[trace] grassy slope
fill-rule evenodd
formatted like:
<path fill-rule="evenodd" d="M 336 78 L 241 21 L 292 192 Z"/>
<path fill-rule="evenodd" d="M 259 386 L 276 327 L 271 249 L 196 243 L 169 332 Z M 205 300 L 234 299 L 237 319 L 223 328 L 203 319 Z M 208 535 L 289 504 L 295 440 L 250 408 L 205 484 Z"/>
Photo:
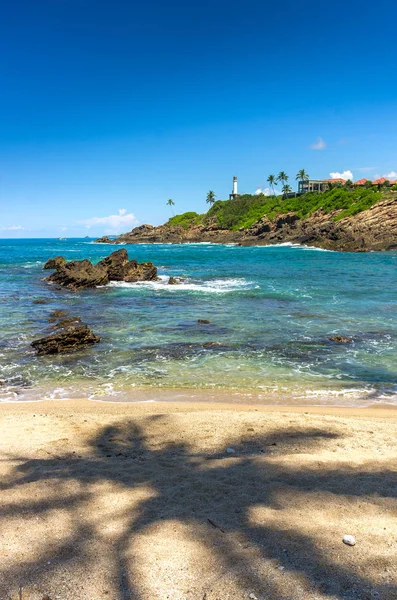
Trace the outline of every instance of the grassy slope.
<path fill-rule="evenodd" d="M 169 220 L 166 225 L 180 225 L 185 229 L 200 224 L 216 223 L 219 227 L 230 230 L 247 229 L 264 216 L 272 220 L 285 213 L 294 212 L 301 218 L 306 218 L 319 209 L 327 213 L 337 210 L 342 211 L 332 218 L 337 220 L 354 215 L 369 208 L 383 197 L 383 193 L 376 188 L 363 189 L 357 188 L 351 191 L 341 188 L 336 188 L 320 194 L 316 193 L 311 193 L 295 198 L 284 199 L 280 196 L 244 195 L 235 200 L 217 201 L 206 214 L 202 215 L 192 212 L 177 215 Z"/>

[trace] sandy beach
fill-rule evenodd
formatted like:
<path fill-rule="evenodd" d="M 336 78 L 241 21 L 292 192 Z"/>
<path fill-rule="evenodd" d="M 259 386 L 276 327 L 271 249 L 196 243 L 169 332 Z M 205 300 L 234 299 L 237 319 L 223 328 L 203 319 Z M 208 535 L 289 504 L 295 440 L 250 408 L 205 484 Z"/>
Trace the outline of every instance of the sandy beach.
<path fill-rule="evenodd" d="M 373 600 L 397 599 L 397 483 L 396 410 L 384 408 L 363 409 L 272 407 L 195 403 L 108 403 L 83 400 L 4 404 L 0 406 L 1 486 L 0 599 L 50 600 L 236 600 L 241 598 L 264 600 Z M 341 541 L 346 533 L 357 538 L 352 548 Z"/>

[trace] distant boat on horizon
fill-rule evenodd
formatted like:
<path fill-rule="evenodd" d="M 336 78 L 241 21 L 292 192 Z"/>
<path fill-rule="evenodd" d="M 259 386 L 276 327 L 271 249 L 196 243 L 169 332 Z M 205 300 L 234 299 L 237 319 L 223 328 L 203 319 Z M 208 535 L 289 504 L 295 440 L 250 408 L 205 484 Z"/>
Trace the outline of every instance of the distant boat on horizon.
<path fill-rule="evenodd" d="M 59 241 L 64 240 L 66 240 L 66 238 L 60 237 L 58 237 L 58 239 Z"/>

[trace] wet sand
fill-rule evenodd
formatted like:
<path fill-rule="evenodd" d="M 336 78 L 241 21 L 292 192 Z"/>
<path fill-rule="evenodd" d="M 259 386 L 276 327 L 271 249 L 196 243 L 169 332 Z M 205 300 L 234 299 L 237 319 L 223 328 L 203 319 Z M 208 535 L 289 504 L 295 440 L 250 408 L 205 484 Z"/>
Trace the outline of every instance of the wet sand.
<path fill-rule="evenodd" d="M 196 403 L 117 403 L 77 400 L 0 404 L 0 513 L 0 599 L 42 600 L 47 594 L 52 600 L 163 600 L 233 600 L 256 597 L 260 600 L 395 600 L 397 596 L 397 445 L 397 410 L 388 407 L 358 408 L 282 407 Z M 342 543 L 344 534 L 353 534 L 357 542 L 353 548 Z"/>

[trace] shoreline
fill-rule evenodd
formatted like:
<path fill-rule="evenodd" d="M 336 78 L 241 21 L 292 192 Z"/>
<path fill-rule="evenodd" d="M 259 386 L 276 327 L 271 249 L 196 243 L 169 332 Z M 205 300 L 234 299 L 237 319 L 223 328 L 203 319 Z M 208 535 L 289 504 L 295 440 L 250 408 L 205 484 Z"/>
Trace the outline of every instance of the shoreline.
<path fill-rule="evenodd" d="M 201 388 L 162 388 L 141 386 L 109 393 L 106 389 L 101 393 L 89 393 L 85 390 L 77 389 L 71 396 L 66 392 L 64 396 L 57 395 L 57 388 L 43 389 L 39 387 L 32 390 L 31 394 L 27 393 L 17 397 L 0 399 L 0 406 L 8 404 L 16 405 L 21 404 L 33 404 L 43 402 L 68 402 L 83 401 L 116 404 L 146 404 L 217 405 L 228 406 L 232 409 L 241 406 L 271 410 L 291 409 L 315 411 L 329 410 L 384 410 L 397 411 L 397 403 L 393 394 L 393 400 L 388 402 L 383 393 L 378 396 L 371 397 L 371 392 L 362 390 L 362 396 L 358 395 L 354 396 L 358 391 L 354 389 L 336 390 L 309 390 L 301 391 L 296 389 L 279 391 L 275 390 L 240 389 L 236 388 L 225 389 Z"/>
<path fill-rule="evenodd" d="M 144 414 L 156 412 L 160 410 L 168 413 L 173 411 L 190 413 L 197 412 L 211 412 L 215 411 L 228 412 L 241 412 L 280 413 L 316 415 L 331 415 L 343 417 L 360 417 L 397 419 L 397 406 L 392 406 L 385 404 L 374 405 L 366 407 L 330 406 L 318 405 L 275 405 L 236 403 L 209 401 L 179 401 L 175 400 L 169 401 L 157 400 L 125 401 L 116 401 L 105 399 L 75 398 L 77 399 L 46 399 L 27 401 L 12 401 L 0 403 L 0 415 L 11 412 L 22 413 L 30 413 L 35 407 L 51 412 L 60 413 L 73 411 L 74 413 L 95 412 L 103 412 L 107 414 L 118 414 L 129 413 Z"/>

